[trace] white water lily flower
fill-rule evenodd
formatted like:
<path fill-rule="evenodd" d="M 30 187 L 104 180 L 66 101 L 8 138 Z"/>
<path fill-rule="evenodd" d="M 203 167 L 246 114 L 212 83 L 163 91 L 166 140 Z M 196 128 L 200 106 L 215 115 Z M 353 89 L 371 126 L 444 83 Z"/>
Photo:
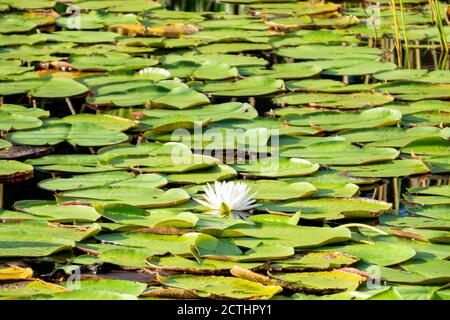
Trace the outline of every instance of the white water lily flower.
<path fill-rule="evenodd" d="M 194 198 L 195 201 L 213 210 L 213 213 L 236 215 L 238 217 L 242 218 L 248 215 L 248 213 L 241 212 L 255 208 L 260 205 L 253 199 L 256 193 L 249 195 L 250 189 L 247 184 L 240 182 L 236 183 L 232 181 L 228 182 L 218 182 L 216 181 L 213 189 L 209 183 L 204 189 L 205 195 L 203 200 Z"/>

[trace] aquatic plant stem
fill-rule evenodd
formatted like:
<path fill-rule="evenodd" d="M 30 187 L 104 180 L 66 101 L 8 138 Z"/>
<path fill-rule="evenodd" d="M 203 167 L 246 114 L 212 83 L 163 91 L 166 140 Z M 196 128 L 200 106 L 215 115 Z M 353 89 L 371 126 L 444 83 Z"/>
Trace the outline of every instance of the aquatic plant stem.
<path fill-rule="evenodd" d="M 420 53 L 419 42 L 417 39 L 415 42 L 416 49 L 415 50 L 415 68 L 417 69 L 421 69 L 421 60 Z"/>
<path fill-rule="evenodd" d="M 69 109 L 73 116 L 74 115 L 76 114 L 76 112 L 69 98 L 65 98 L 66 103 Z"/>
<path fill-rule="evenodd" d="M 391 0 L 391 5 L 393 14 L 393 18 L 395 35 L 395 41 L 396 45 L 395 45 L 397 53 L 397 63 L 399 68 L 401 69 L 402 67 L 402 51 L 400 39 L 398 22 L 396 8 L 396 2 L 395 0 Z"/>
<path fill-rule="evenodd" d="M 445 68 L 445 64 L 447 60 L 447 56 L 449 51 L 448 42 L 446 38 L 444 27 L 443 27 L 441 14 L 438 0 L 429 0 L 430 7 L 432 11 L 433 23 L 436 23 L 436 26 L 438 30 L 441 48 L 445 53 L 441 59 L 440 58 L 439 68 Z"/>
<path fill-rule="evenodd" d="M 4 208 L 3 207 L 3 188 L 4 190 L 3 184 L 0 183 L 0 209 Z"/>
<path fill-rule="evenodd" d="M 409 54 L 409 49 L 408 40 L 406 32 L 406 28 L 404 12 L 403 5 L 403 0 L 399 0 L 400 6 L 401 16 L 401 20 L 403 32 L 403 36 L 405 44 L 405 58 L 407 62 L 408 69 L 411 69 L 411 64 Z"/>
<path fill-rule="evenodd" d="M 347 224 L 341 225 L 338 227 L 346 227 L 348 228 L 353 227 L 357 227 L 366 228 L 378 233 L 382 235 L 388 235 L 390 234 L 386 232 L 379 229 L 375 227 L 364 224 L 356 223 L 349 223 Z"/>

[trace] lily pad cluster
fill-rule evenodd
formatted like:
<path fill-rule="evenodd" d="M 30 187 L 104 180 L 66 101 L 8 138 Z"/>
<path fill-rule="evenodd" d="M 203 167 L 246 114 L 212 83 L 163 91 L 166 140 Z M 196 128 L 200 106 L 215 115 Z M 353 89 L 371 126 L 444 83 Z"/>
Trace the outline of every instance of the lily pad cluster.
<path fill-rule="evenodd" d="M 449 245 L 450 101 L 450 70 L 400 69 L 387 48 L 378 44 L 395 34 L 389 1 L 380 1 L 382 24 L 369 29 L 365 10 L 333 3 L 262 0 L 223 0 L 218 2 L 245 5 L 245 14 L 171 11 L 156 1 L 89 0 L 65 1 L 40 0 L 0 1 L 0 184 L 4 190 L 34 176 L 40 195 L 24 192 L 8 208 L 0 209 L 0 299 L 96 299 L 121 300 L 176 298 L 181 299 L 345 299 L 449 299 Z M 193 199 L 201 199 L 216 180 L 245 184 L 258 206 L 236 216 L 219 216 Z M 404 1 L 408 40 L 440 42 L 426 1 Z M 81 275 L 76 286 L 71 281 L 74 271 Z"/>

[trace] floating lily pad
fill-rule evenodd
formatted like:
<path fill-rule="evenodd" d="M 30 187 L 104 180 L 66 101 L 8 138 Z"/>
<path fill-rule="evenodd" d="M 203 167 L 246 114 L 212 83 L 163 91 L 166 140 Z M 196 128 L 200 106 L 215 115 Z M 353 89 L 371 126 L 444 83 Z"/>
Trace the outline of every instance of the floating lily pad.
<path fill-rule="evenodd" d="M 154 187 L 158 188 L 163 186 L 168 182 L 165 178 L 156 174 L 147 174 L 135 176 L 134 174 L 126 172 L 116 172 L 112 172 L 98 173 L 75 176 L 71 178 L 55 178 L 42 181 L 39 183 L 39 187 L 47 190 L 58 191 L 63 191 L 96 187 L 103 186 L 131 186 Z"/>
<path fill-rule="evenodd" d="M 205 93 L 208 93 L 214 96 L 257 96 L 266 95 L 284 90 L 284 82 L 281 80 L 277 80 L 267 76 L 262 76 L 258 77 L 250 77 L 240 80 L 233 82 L 227 82 L 207 83 L 198 87 L 199 90 Z"/>
<path fill-rule="evenodd" d="M 416 255 L 416 251 L 408 246 L 403 246 L 398 244 L 382 243 L 377 243 L 373 244 L 351 244 L 337 247 L 333 247 L 333 250 L 353 255 L 369 263 L 378 264 L 376 265 L 385 266 L 395 265 L 397 264 L 406 261 L 410 259 Z"/>
<path fill-rule="evenodd" d="M 306 197 L 311 195 L 315 193 L 317 189 L 311 184 L 306 182 L 301 182 L 289 183 L 281 181 L 273 180 L 260 180 L 254 181 L 248 180 L 250 181 L 242 181 L 249 186 L 251 190 L 250 193 L 255 193 L 254 199 L 265 200 L 284 200 L 288 199 Z"/>
<path fill-rule="evenodd" d="M 338 94 L 304 93 L 298 94 L 294 93 L 294 94 L 283 95 L 276 98 L 274 102 L 285 105 L 298 105 L 307 104 L 314 107 L 326 107 L 344 109 L 359 109 L 359 108 L 379 106 L 394 100 L 392 96 L 375 93 L 359 93 L 347 95 Z"/>
<path fill-rule="evenodd" d="M 185 228 L 191 228 L 195 226 L 199 218 L 190 212 L 178 212 L 159 210 L 155 210 L 148 212 L 138 208 L 126 205 L 108 205 L 101 208 L 102 216 L 117 223 L 124 225 L 139 226 L 153 228 L 162 227 Z"/>
<path fill-rule="evenodd" d="M 313 271 L 330 269 L 334 269 L 344 267 L 354 264 L 359 260 L 353 256 L 337 252 L 309 252 L 304 254 L 296 256 L 290 259 L 281 261 L 276 261 L 271 264 L 271 269 L 277 270 L 308 271 Z"/>
<path fill-rule="evenodd" d="M 147 260 L 149 264 L 147 267 L 154 269 L 168 271 L 180 271 L 197 274 L 202 274 L 219 273 L 224 271 L 228 271 L 236 265 L 245 268 L 252 269 L 262 267 L 262 263 L 239 262 L 231 261 L 224 261 L 208 259 L 201 259 L 201 262 L 184 258 L 179 256 L 170 256 L 166 257 L 153 257 Z"/>
<path fill-rule="evenodd" d="M 16 209 L 29 214 L 31 220 L 34 217 L 45 219 L 54 222 L 60 222 L 60 223 L 77 221 L 84 222 L 93 222 L 100 218 L 100 214 L 92 207 L 79 205 L 57 205 L 50 201 L 50 202 L 35 200 L 26 200 L 17 202 L 14 205 Z"/>
<path fill-rule="evenodd" d="M 344 270 L 334 270 L 332 271 L 304 272 L 298 273 L 276 273 L 272 274 L 272 278 L 278 279 L 286 283 L 287 286 L 292 289 L 302 291 L 304 288 L 309 289 L 337 292 L 347 290 L 355 290 L 367 279 L 363 276 L 356 273 L 347 272 Z"/>
<path fill-rule="evenodd" d="M 309 219 L 331 219 L 354 218 L 371 218 L 376 217 L 391 209 L 392 204 L 386 202 L 365 198 L 351 198 L 347 199 L 337 198 L 322 198 L 318 199 L 310 199 L 293 201 L 275 202 L 263 204 L 260 209 L 264 208 L 265 210 L 292 213 L 300 210 L 302 213 L 302 218 Z"/>
<path fill-rule="evenodd" d="M 63 201 L 80 201 L 88 203 L 105 204 L 128 204 L 146 208 L 172 206 L 183 202 L 189 200 L 189 195 L 181 189 L 176 188 L 165 191 L 157 188 L 141 188 L 134 186 L 107 186 L 105 187 L 97 187 L 81 190 L 70 190 L 62 193 L 57 197 Z"/>
<path fill-rule="evenodd" d="M 161 283 L 167 286 L 195 291 L 199 297 L 221 298 L 248 299 L 267 299 L 282 291 L 281 286 L 267 286 L 247 280 L 231 277 L 207 276 L 179 275 L 161 278 Z"/>
<path fill-rule="evenodd" d="M 0 180 L 4 181 L 7 180 L 18 179 L 22 177 L 29 176 L 33 173 L 33 166 L 18 161 L 10 160 L 0 160 Z"/>
<path fill-rule="evenodd" d="M 295 158 L 262 158 L 253 163 L 231 165 L 234 169 L 244 176 L 250 176 L 274 178 L 291 177 L 306 175 L 313 173 L 319 169 L 319 165 L 303 159 Z"/>
<path fill-rule="evenodd" d="M 397 177 L 421 174 L 429 172 L 428 168 L 422 161 L 416 160 L 393 160 L 377 164 L 357 166 L 340 167 L 342 168 L 335 167 L 339 170 L 345 175 L 357 177 Z"/>
<path fill-rule="evenodd" d="M 262 242 L 267 244 L 287 246 L 297 248 L 313 248 L 328 244 L 344 242 L 350 240 L 350 231 L 346 228 L 325 228 L 298 226 L 282 223 L 263 223 L 255 226 L 249 225 L 235 225 L 224 230 L 224 235 L 241 235 L 233 241 L 240 246 L 253 248 L 257 246 Z"/>
<path fill-rule="evenodd" d="M 202 184 L 208 182 L 223 180 L 229 179 L 237 176 L 237 172 L 231 167 L 226 165 L 219 165 L 207 169 L 201 170 L 191 171 L 187 173 L 177 174 L 171 174 L 166 177 L 170 180 L 168 181 L 175 182 L 181 184 Z"/>
<path fill-rule="evenodd" d="M 93 123 L 85 122 L 76 122 L 71 125 L 63 123 L 55 123 L 29 130 L 20 131 L 9 134 L 7 138 L 15 143 L 27 145 L 54 145 L 67 140 L 70 144 L 85 146 L 101 146 L 117 144 L 128 140 L 128 136 L 121 132 L 109 129 Z"/>
<path fill-rule="evenodd" d="M 150 67 L 155 65 L 159 62 L 157 60 L 151 59 L 136 58 L 126 54 L 117 53 L 115 54 L 101 55 L 97 55 L 75 56 L 71 57 L 70 62 L 78 69 L 84 71 L 103 71 L 126 70 L 131 70 L 142 69 L 146 67 Z"/>
<path fill-rule="evenodd" d="M 348 143 L 344 141 L 332 141 L 328 142 L 320 142 L 312 144 L 303 148 L 290 148 L 286 150 L 282 150 L 280 153 L 281 156 L 290 157 L 301 157 L 320 164 L 331 165 L 345 165 L 369 163 L 395 159 L 399 154 L 398 150 L 391 148 L 378 148 L 366 147 L 360 148 Z"/>
<path fill-rule="evenodd" d="M 302 115 L 288 114 L 280 118 L 280 121 L 285 122 L 290 125 L 303 127 L 314 126 L 326 131 L 338 131 L 348 129 L 371 128 L 390 126 L 399 123 L 401 119 L 401 113 L 397 111 L 382 107 L 362 111 L 361 113 L 331 111 L 313 112 Z"/>
<path fill-rule="evenodd" d="M 352 143 L 363 143 L 369 146 L 384 147 L 402 147 L 419 138 L 428 137 L 438 137 L 445 136 L 445 133 L 441 129 L 429 126 L 421 126 L 404 130 L 404 129 L 397 127 L 392 127 L 368 129 L 360 129 L 344 131 L 339 133 L 339 136 Z"/>
<path fill-rule="evenodd" d="M 33 90 L 31 90 L 31 94 L 35 97 L 40 98 L 62 98 L 75 96 L 83 94 L 87 92 L 88 88 L 76 81 L 71 79 L 61 78 L 52 78 L 43 85 Z"/>
<path fill-rule="evenodd" d="M 367 59 L 376 60 L 379 55 L 383 52 L 377 48 L 362 47 L 352 46 L 337 46 L 315 45 L 304 45 L 300 46 L 291 48 L 282 48 L 277 51 L 279 55 L 293 58 L 298 59 L 336 59 L 345 58 L 349 59 L 356 58 L 363 58 Z"/>

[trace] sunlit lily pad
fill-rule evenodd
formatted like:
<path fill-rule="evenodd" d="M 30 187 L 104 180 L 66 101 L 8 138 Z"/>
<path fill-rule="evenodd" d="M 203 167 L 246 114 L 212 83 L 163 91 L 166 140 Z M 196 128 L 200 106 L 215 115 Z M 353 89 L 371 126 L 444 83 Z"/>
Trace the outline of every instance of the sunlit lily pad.
<path fill-rule="evenodd" d="M 386 202 L 365 198 L 351 198 L 347 199 L 335 198 L 322 198 L 318 199 L 311 199 L 292 201 L 276 202 L 264 204 L 260 207 L 267 210 L 272 211 L 292 213 L 300 210 L 302 213 L 302 218 L 309 219 L 331 219 L 354 218 L 371 218 L 376 217 L 391 209 L 392 204 Z"/>
<path fill-rule="evenodd" d="M 390 126 L 398 123 L 401 119 L 401 112 L 382 107 L 377 108 L 366 110 L 358 114 L 351 112 L 343 112 L 331 111 L 313 112 L 302 115 L 286 115 L 281 117 L 280 121 L 285 122 L 290 125 L 304 127 L 312 125 L 326 131 L 338 131 L 346 129 L 371 128 Z"/>
<path fill-rule="evenodd" d="M 315 107 L 326 107 L 344 109 L 359 109 L 359 108 L 379 106 L 394 100 L 392 96 L 373 93 L 358 93 L 349 95 L 327 94 L 322 94 L 318 93 L 312 94 L 303 93 L 299 94 L 295 93 L 277 97 L 274 102 L 285 105 L 299 105 L 306 104 Z"/>
<path fill-rule="evenodd" d="M 289 288 L 301 291 L 305 289 L 311 289 L 329 291 L 333 292 L 334 291 L 354 290 L 358 288 L 360 284 L 364 282 L 366 278 L 359 274 L 350 272 L 343 270 L 335 270 L 331 271 L 308 272 L 294 273 L 273 273 L 272 277 L 280 280 L 286 283 Z"/>
<path fill-rule="evenodd" d="M 301 157 L 320 164 L 333 165 L 341 165 L 360 164 L 395 159 L 399 154 L 398 150 L 391 148 L 378 148 L 366 147 L 360 148 L 348 143 L 344 141 L 332 141 L 328 142 L 320 142 L 307 146 L 304 148 L 290 148 L 286 150 L 282 150 L 280 153 L 281 156 L 292 157 Z"/>
<path fill-rule="evenodd" d="M 256 96 L 265 95 L 281 91 L 284 89 L 284 84 L 282 80 L 276 80 L 270 77 L 266 76 L 262 76 L 258 77 L 250 77 L 234 82 L 227 82 L 207 83 L 204 85 L 200 85 L 198 89 L 204 93 L 208 93 L 215 96 Z"/>
<path fill-rule="evenodd" d="M 310 174 L 318 170 L 319 165 L 303 159 L 295 158 L 263 158 L 253 163 L 232 165 L 232 167 L 242 175 L 246 176 L 267 177 L 271 178 L 292 177 L 306 175 Z"/>
<path fill-rule="evenodd" d="M 170 206 L 187 201 L 190 197 L 184 190 L 175 188 L 166 191 L 155 188 L 141 188 L 134 186 L 107 186 L 105 187 L 97 187 L 81 190 L 70 190 L 62 193 L 57 197 L 63 201 L 80 201 L 88 203 L 105 204 L 128 204 L 146 208 Z"/>
<path fill-rule="evenodd" d="M 277 54 L 284 56 L 293 58 L 298 59 L 324 59 L 355 58 L 364 58 L 374 60 L 383 52 L 377 48 L 362 47 L 348 46 L 337 46 L 315 45 L 306 45 L 292 48 L 283 48 L 278 50 Z"/>
<path fill-rule="evenodd" d="M 199 297 L 220 298 L 249 299 L 267 299 L 283 290 L 280 286 L 267 286 L 247 280 L 231 277 L 207 276 L 178 275 L 161 278 L 161 282 L 167 286 L 189 290 L 193 290 Z"/>
<path fill-rule="evenodd" d="M 165 178 L 159 175 L 153 174 L 147 174 L 135 176 L 134 174 L 126 172 L 116 172 L 112 172 L 98 173 L 74 176 L 71 178 L 55 178 L 42 181 L 39 183 L 39 187 L 47 190 L 58 191 L 63 191 L 104 186 L 126 186 L 159 187 L 163 186 L 168 182 Z"/>
<path fill-rule="evenodd" d="M 428 168 L 422 161 L 418 160 L 394 160 L 370 165 L 355 166 L 341 167 L 342 168 L 335 167 L 345 175 L 357 177 L 398 177 L 412 175 L 421 174 L 429 172 Z"/>
<path fill-rule="evenodd" d="M 36 218 L 41 219 L 45 219 L 49 221 L 62 223 L 75 221 L 86 222 L 93 222 L 100 218 L 100 214 L 92 207 L 79 205 L 66 205 L 68 206 L 54 204 L 52 201 L 27 200 L 14 203 L 14 207 L 18 210 L 29 214 L 31 219 Z"/>
<path fill-rule="evenodd" d="M 18 178 L 31 175 L 33 171 L 33 166 L 18 161 L 10 160 L 0 160 L 0 181 L 3 180 L 9 180 Z"/>

